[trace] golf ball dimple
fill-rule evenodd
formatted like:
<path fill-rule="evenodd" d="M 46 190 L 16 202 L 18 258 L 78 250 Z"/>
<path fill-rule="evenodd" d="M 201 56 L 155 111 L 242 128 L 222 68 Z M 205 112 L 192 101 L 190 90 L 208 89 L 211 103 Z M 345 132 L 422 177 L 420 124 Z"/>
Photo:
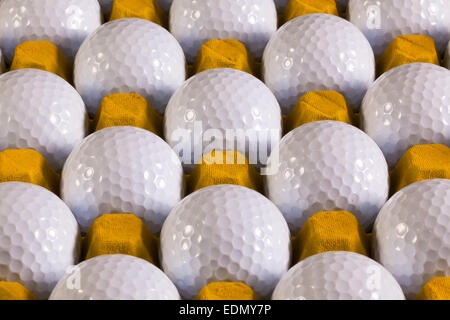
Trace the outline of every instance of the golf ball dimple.
<path fill-rule="evenodd" d="M 363 132 L 355 127 L 341 122 L 329 121 L 319 121 L 303 125 L 292 131 L 282 139 L 279 146 L 270 156 L 268 164 L 276 174 L 266 176 L 267 190 L 267 195 L 278 207 L 286 219 L 293 235 L 297 233 L 309 217 L 318 212 L 322 211 L 345 210 L 355 215 L 364 228 L 369 230 L 379 211 L 387 199 L 389 187 L 388 167 L 381 151 L 372 139 Z"/>
<path fill-rule="evenodd" d="M 261 81 L 248 73 L 233 69 L 222 68 L 204 71 L 189 79 L 175 93 L 170 100 L 165 113 L 165 134 L 166 140 L 179 154 L 183 161 L 186 170 L 189 171 L 200 159 L 203 154 L 209 152 L 210 141 L 206 138 L 211 134 L 214 139 L 214 146 L 222 150 L 235 150 L 235 143 L 239 152 L 246 155 L 253 164 L 265 164 L 270 153 L 271 148 L 278 144 L 281 137 L 281 113 L 279 105 L 274 95 Z M 199 147 L 201 152 L 195 152 Z M 265 159 L 263 152 L 267 155 Z"/>
<path fill-rule="evenodd" d="M 370 42 L 377 57 L 381 55 L 388 46 L 392 40 L 401 35 L 421 34 L 430 36 L 434 39 L 438 50 L 441 54 L 444 50 L 446 45 L 450 39 L 450 1 L 446 0 L 400 0 L 390 1 L 368 0 L 364 1 L 356 0 L 350 0 L 349 5 L 349 20 L 361 30 Z"/>
<path fill-rule="evenodd" d="M 183 52 L 179 44 L 169 32 L 160 26 L 147 20 L 132 18 L 127 18 L 109 22 L 103 25 L 88 37 L 80 48 L 75 61 L 74 72 L 74 83 L 83 98 L 90 114 L 94 114 L 100 105 L 102 99 L 106 96 L 113 93 L 138 93 L 147 99 L 152 106 L 160 113 L 164 113 L 167 102 L 173 93 L 183 82 L 186 76 L 185 60 Z"/>
<path fill-rule="evenodd" d="M 375 258 L 391 272 L 400 284 L 408 298 L 414 298 L 425 283 L 435 277 L 450 276 L 450 180 L 436 179 L 420 181 L 406 187 L 394 195 L 383 207 L 374 225 L 373 249 Z"/>
<path fill-rule="evenodd" d="M 367 257 L 353 252 L 328 252 L 314 255 L 298 263 L 284 275 L 275 289 L 272 298 L 274 300 L 403 300 L 405 299 L 401 288 L 395 279 L 383 266 Z"/>
<path fill-rule="evenodd" d="M 244 187 L 233 185 L 219 185 L 201 189 L 185 198 L 172 210 L 163 227 L 161 234 L 161 255 L 163 269 L 176 285 L 184 298 L 193 299 L 204 285 L 216 281 L 241 281 L 252 287 L 260 298 L 267 298 L 281 277 L 288 269 L 290 262 L 290 236 L 287 224 L 280 212 L 269 200 L 259 193 Z"/>
<path fill-rule="evenodd" d="M 100 130 L 89 136 L 78 145 L 69 156 L 62 172 L 61 189 L 62 198 L 72 210 L 80 225 L 83 232 L 87 232 L 93 221 L 102 214 L 111 213 L 129 213 L 134 214 L 142 219 L 153 233 L 158 233 L 169 211 L 180 201 L 183 194 L 183 173 L 182 166 L 177 156 L 173 151 L 162 139 L 150 132 L 139 128 L 131 127 L 111 127 Z"/>
<path fill-rule="evenodd" d="M 13 56 L 16 46 L 25 41 L 40 40 L 46 40 L 50 41 L 61 49 L 68 59 L 73 60 L 81 44 L 88 35 L 101 25 L 102 20 L 100 7 L 98 1 L 86 0 L 35 0 L 31 1 L 27 0 L 4 0 L 0 2 L 0 45 L 6 57 L 8 62 L 12 61 Z"/>
<path fill-rule="evenodd" d="M 58 282 L 51 295 L 49 300 L 179 300 L 180 296 L 175 286 L 163 272 L 152 264 L 142 259 L 127 255 L 114 254 L 98 256 L 82 262 L 76 266 Z"/>
<path fill-rule="evenodd" d="M 235 39 L 244 43 L 254 58 L 261 59 L 264 48 L 271 36 L 277 29 L 277 13 L 273 0 L 245 0 L 241 1 L 229 0 L 207 0 L 203 1 L 191 0 L 174 0 L 170 12 L 170 31 L 180 43 L 190 63 L 194 62 L 202 44 L 208 40 L 213 39 Z"/>
<path fill-rule="evenodd" d="M 11 148 L 33 148 L 42 154 L 55 170 L 60 171 L 70 151 L 87 135 L 88 125 L 88 116 L 82 99 L 76 90 L 68 83 L 58 76 L 52 73 L 35 69 L 23 69 L 15 71 L 11 71 L 0 76 L 0 85 L 2 89 L 0 93 L 0 150 Z"/>
<path fill-rule="evenodd" d="M 415 63 L 397 67 L 382 75 L 368 91 L 363 102 L 361 112 L 363 130 L 374 139 L 383 152 L 390 167 L 394 167 L 398 161 L 409 148 L 415 145 L 435 143 L 450 146 L 450 70 L 431 64 Z"/>
<path fill-rule="evenodd" d="M 79 255 L 80 243 L 79 227 L 70 209 L 55 195 L 46 189 L 36 185 L 18 182 L 7 182 L 0 185 L 0 280 L 12 282 L 19 282 L 32 292 L 38 299 L 47 299 L 57 282 L 65 273 L 68 268 L 77 263 Z"/>
<path fill-rule="evenodd" d="M 353 25 L 342 18 L 326 14 L 312 14 L 296 18 L 283 25 L 270 40 L 265 50 L 263 58 L 263 75 L 265 83 L 274 93 L 282 107 L 283 113 L 288 114 L 294 107 L 301 96 L 310 91 L 325 90 L 335 90 L 343 94 L 352 108 L 357 111 L 366 91 L 373 82 L 375 77 L 375 59 L 369 43 L 362 33 Z"/>

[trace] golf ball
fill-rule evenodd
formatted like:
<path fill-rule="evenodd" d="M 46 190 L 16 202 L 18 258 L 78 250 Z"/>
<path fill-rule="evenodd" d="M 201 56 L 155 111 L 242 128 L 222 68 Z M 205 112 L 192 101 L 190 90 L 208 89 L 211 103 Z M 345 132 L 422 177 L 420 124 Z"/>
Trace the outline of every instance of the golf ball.
<path fill-rule="evenodd" d="M 365 256 L 356 253 L 336 251 L 338 252 L 328 252 L 314 255 L 298 263 L 284 275 L 274 291 L 272 299 L 276 300 L 403 300 L 405 299 L 401 288 L 393 276 L 381 265 Z"/>
<path fill-rule="evenodd" d="M 55 195 L 46 189 L 36 185 L 18 182 L 0 183 L 0 279 L 6 281 L 19 282 L 27 288 L 39 299 L 47 299 L 57 282 L 71 266 L 77 263 L 79 254 L 80 235 L 77 223 L 69 208 Z"/>
<path fill-rule="evenodd" d="M 158 112 L 163 113 L 167 103 L 172 94 L 185 80 L 186 75 L 184 54 L 179 44 L 169 32 L 160 26 L 147 20 L 132 18 L 126 18 L 109 22 L 103 25 L 90 35 L 82 45 L 76 57 L 74 69 L 74 83 L 83 98 L 90 114 L 94 114 L 98 108 L 103 97 L 113 93 L 137 93 L 145 97 Z"/>
<path fill-rule="evenodd" d="M 181 164 L 177 156 L 173 151 L 162 139 L 150 132 L 139 128 L 131 127 L 110 127 L 96 132 L 85 139 L 73 150 L 63 168 L 61 186 L 61 194 L 62 198 L 74 212 L 83 232 L 87 232 L 91 224 L 98 216 L 108 213 L 131 213 L 141 218 L 153 233 L 158 233 L 168 213 L 181 199 L 183 192 L 183 172 Z"/>
<path fill-rule="evenodd" d="M 377 57 L 380 56 L 393 39 L 401 35 L 420 34 L 427 35 L 434 38 L 438 50 L 442 53 L 446 45 L 450 39 L 450 1 L 446 0 L 400 0 L 390 1 L 368 0 L 363 1 L 359 0 L 350 0 L 349 5 L 349 20 L 361 30 L 370 42 Z"/>
<path fill-rule="evenodd" d="M 281 277 L 288 269 L 290 262 L 290 234 L 286 223 L 281 213 L 269 200 L 259 193 L 244 187 L 233 185 L 217 185 L 198 190 L 184 199 L 172 210 L 163 227 L 161 234 L 161 253 L 163 269 L 176 285 L 184 298 L 193 299 L 204 285 L 216 281 L 241 281 L 252 287 L 260 298 L 268 297 Z"/>
<path fill-rule="evenodd" d="M 27 0 L 2 0 L 0 3 L 0 45 L 6 57 L 8 62 L 11 62 L 16 46 L 25 41 L 38 40 L 46 40 L 50 41 L 61 49 L 68 59 L 73 60 L 81 44 L 88 35 L 101 25 L 102 19 L 100 7 L 98 1 L 86 0 L 35 0 L 31 1 Z"/>
<path fill-rule="evenodd" d="M 34 149 L 41 153 L 58 172 L 62 167 L 67 157 L 77 143 L 81 141 L 87 133 L 88 125 L 88 116 L 82 99 L 76 90 L 68 83 L 58 76 L 52 73 L 35 69 L 23 69 L 15 71 L 8 72 L 0 76 L 0 129 L 0 150 L 11 148 L 29 148 Z"/>
<path fill-rule="evenodd" d="M 326 14 L 311 14 L 296 18 L 283 25 L 271 39 L 265 50 L 263 60 L 263 76 L 266 84 L 274 93 L 282 107 L 283 113 L 288 114 L 294 107 L 301 96 L 310 91 L 325 90 L 336 90 L 343 94 L 352 108 L 358 110 L 365 93 L 374 80 L 375 76 L 375 62 L 373 53 L 369 43 L 362 33 L 354 26 L 342 18 Z"/>
<path fill-rule="evenodd" d="M 415 145 L 434 143 L 444 144 L 450 146 L 450 71 L 444 68 L 432 64 L 416 63 L 397 67 L 382 75 L 368 91 L 364 99 L 361 112 L 362 118 L 362 128 L 379 145 L 385 156 L 391 169 L 409 148 Z"/>
<path fill-rule="evenodd" d="M 150 263 L 142 259 L 127 255 L 115 254 L 98 256 L 82 262 L 76 266 L 58 282 L 51 295 L 49 300 L 179 300 L 180 296 L 175 286 L 162 271 Z"/>
<path fill-rule="evenodd" d="M 289 225 L 293 235 L 297 233 L 309 217 L 318 212 L 322 211 L 345 210 L 354 214 L 365 228 L 369 230 L 375 220 L 376 216 L 388 197 L 389 183 L 388 167 L 381 151 L 374 141 L 362 131 L 345 123 L 332 121 L 319 121 L 303 125 L 292 131 L 281 140 L 278 150 L 274 150 L 268 161 L 269 166 L 273 166 L 275 174 L 266 176 L 268 198 L 275 203 L 284 215 Z"/>
<path fill-rule="evenodd" d="M 202 1 L 192 0 L 174 0 L 170 12 L 170 31 L 180 43 L 183 48 L 187 58 L 190 63 L 194 61 L 202 44 L 208 40 L 213 39 L 234 39 L 239 40 L 245 44 L 255 59 L 261 59 L 264 48 L 271 36 L 277 29 L 277 13 L 273 0 L 243 0 L 239 1 L 231 0 L 206 0 Z"/>
<path fill-rule="evenodd" d="M 222 68 L 204 71 L 188 80 L 178 89 L 170 100 L 165 113 L 165 131 L 166 141 L 179 153 L 186 170 L 190 171 L 201 158 L 202 154 L 209 152 L 212 141 L 214 148 L 222 150 L 236 150 L 235 143 L 238 151 L 247 156 L 252 164 L 265 164 L 273 146 L 278 144 L 281 137 L 281 113 L 279 105 L 274 95 L 261 81 L 248 73 L 233 69 Z"/>
<path fill-rule="evenodd" d="M 450 180 L 437 179 L 420 181 L 406 187 L 394 195 L 383 207 L 374 225 L 374 243 L 373 247 L 375 258 L 391 272 L 400 284 L 408 298 L 414 298 L 425 283 L 435 277 L 450 276 Z"/>

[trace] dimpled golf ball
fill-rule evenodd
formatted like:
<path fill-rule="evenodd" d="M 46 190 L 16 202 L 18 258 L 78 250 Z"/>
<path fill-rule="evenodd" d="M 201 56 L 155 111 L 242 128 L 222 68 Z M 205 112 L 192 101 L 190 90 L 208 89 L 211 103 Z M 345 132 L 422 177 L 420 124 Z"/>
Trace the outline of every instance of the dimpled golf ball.
<path fill-rule="evenodd" d="M 301 96 L 310 91 L 325 90 L 336 90 L 343 94 L 352 108 L 358 110 L 365 93 L 374 80 L 375 74 L 375 62 L 373 53 L 369 43 L 362 33 L 354 26 L 342 18 L 326 14 L 311 14 L 296 18 L 283 25 L 271 39 L 265 50 L 263 60 L 263 76 L 266 84 L 274 93 L 282 107 L 283 113 L 288 114 L 294 107 Z"/>
<path fill-rule="evenodd" d="M 444 68 L 430 64 L 416 63 L 397 67 L 382 75 L 368 91 L 364 99 L 361 110 L 363 130 L 374 139 L 383 152 L 391 169 L 409 148 L 415 145 L 435 143 L 450 146 L 450 71 Z"/>
<path fill-rule="evenodd" d="M 446 0 L 400 0 L 390 1 L 368 0 L 363 1 L 359 0 L 350 0 L 349 5 L 349 20 L 361 30 L 370 42 L 377 57 L 381 55 L 388 46 L 392 40 L 401 35 L 420 34 L 427 35 L 434 38 L 438 50 L 442 53 L 446 45 L 450 39 L 450 1 Z"/>
<path fill-rule="evenodd" d="M 0 45 L 8 61 L 11 62 L 16 46 L 25 41 L 42 40 L 47 40 L 58 46 L 63 52 L 68 59 L 73 60 L 81 44 L 88 35 L 101 25 L 102 20 L 100 7 L 98 1 L 86 0 L 11 0 L 0 1 Z"/>
<path fill-rule="evenodd" d="M 55 195 L 46 189 L 36 185 L 18 182 L 0 183 L 0 280 L 11 282 L 19 282 L 27 288 L 39 299 L 47 299 L 57 282 L 71 266 L 77 263 L 79 254 L 79 245 L 80 237 L 78 224 L 69 208 Z"/>
<path fill-rule="evenodd" d="M 311 215 L 322 211 L 345 210 L 355 215 L 359 221 L 366 229 L 370 229 L 380 209 L 387 200 L 389 185 L 388 167 L 381 151 L 374 141 L 362 131 L 345 123 L 332 121 L 319 121 L 303 125 L 292 131 L 281 140 L 278 150 L 274 150 L 269 159 L 268 165 L 275 173 L 266 177 L 268 197 L 278 206 L 289 224 L 292 234 L 296 234 Z"/>
<path fill-rule="evenodd" d="M 185 80 L 186 75 L 184 54 L 179 44 L 169 32 L 160 26 L 147 20 L 132 18 L 116 20 L 103 25 L 88 37 L 80 48 L 75 61 L 74 72 L 74 83 L 83 98 L 90 114 L 94 114 L 98 108 L 103 97 L 113 93 L 137 93 L 145 97 L 158 112 L 163 113 L 170 97 L 173 93 Z"/>
<path fill-rule="evenodd" d="M 435 277 L 450 276 L 450 180 L 436 179 L 420 181 L 406 187 L 394 195 L 383 207 L 374 225 L 373 249 L 375 258 L 391 272 L 400 284 L 408 298 L 414 298 L 425 283 Z"/>
<path fill-rule="evenodd" d="M 235 150 L 235 142 L 239 152 L 246 155 L 253 164 L 264 164 L 267 160 L 273 145 L 277 145 L 281 137 L 281 113 L 279 105 L 273 93 L 259 80 L 248 73 L 233 69 L 222 68 L 204 71 L 188 80 L 178 89 L 170 100 L 165 113 L 165 131 L 166 141 L 179 153 L 186 170 L 192 169 L 193 165 L 198 163 L 203 153 L 207 153 L 210 142 L 207 138 L 213 130 L 217 130 L 214 135 L 215 146 L 222 150 Z M 264 160 L 264 152 L 268 156 Z M 194 152 L 200 148 L 200 152 Z"/>
<path fill-rule="evenodd" d="M 163 272 L 152 264 L 142 259 L 127 255 L 114 254 L 98 256 L 82 262 L 76 266 L 58 282 L 51 295 L 49 300 L 179 300 L 180 296 L 175 286 Z"/>
<path fill-rule="evenodd" d="M 192 0 L 174 0 L 170 12 L 170 31 L 180 43 L 190 64 L 194 61 L 202 44 L 208 40 L 213 39 L 235 39 L 244 43 L 255 59 L 261 58 L 264 49 L 272 34 L 277 30 L 277 13 L 273 0 L 243 0 L 239 1 L 231 0 L 206 0 L 202 1 Z"/>
<path fill-rule="evenodd" d="M 351 252 L 338 252 L 328 252 L 314 255 L 298 263 L 285 274 L 275 289 L 272 298 L 274 300 L 403 300 L 405 299 L 401 288 L 393 276 L 381 265 L 375 261 L 365 256 Z"/>
<path fill-rule="evenodd" d="M 168 213 L 181 199 L 183 191 L 183 172 L 181 164 L 177 156 L 173 151 L 162 139 L 150 132 L 139 128 L 131 127 L 110 127 L 99 131 L 89 136 L 78 145 L 69 156 L 62 172 L 61 191 L 62 198 L 74 212 L 83 232 L 87 232 L 89 227 L 98 216 L 108 213 L 129 213 L 134 214 L 142 219 L 153 233 L 158 233 Z"/>
<path fill-rule="evenodd" d="M 260 298 L 268 297 L 281 277 L 288 269 L 290 262 L 290 236 L 288 227 L 281 213 L 269 200 L 259 193 L 245 187 L 233 185 L 218 185 L 201 189 L 186 197 L 172 210 L 163 227 L 161 234 L 161 251 L 162 265 L 165 272 L 178 288 L 183 298 L 194 299 L 202 287 L 211 282 L 220 281 L 241 281 L 252 287 Z"/>
<path fill-rule="evenodd" d="M 23 69 L 15 71 L 11 71 L 0 76 L 0 111 L 0 150 L 11 148 L 29 148 L 34 149 L 41 153 L 58 172 L 62 167 L 67 157 L 74 147 L 78 143 L 86 136 L 88 127 L 88 116 L 82 99 L 76 90 L 67 82 L 55 74 L 35 69 Z"/>

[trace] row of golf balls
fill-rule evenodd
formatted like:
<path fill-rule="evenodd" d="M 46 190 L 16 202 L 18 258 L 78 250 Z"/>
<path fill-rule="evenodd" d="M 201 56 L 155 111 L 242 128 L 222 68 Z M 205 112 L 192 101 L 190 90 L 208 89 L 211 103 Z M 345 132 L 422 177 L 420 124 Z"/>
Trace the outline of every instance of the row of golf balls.
<path fill-rule="evenodd" d="M 404 299 L 404 295 L 413 299 L 425 282 L 436 276 L 448 275 L 449 263 L 450 180 L 437 179 L 418 182 L 407 187 L 392 197 L 382 208 L 374 226 L 374 256 L 381 264 L 359 254 L 347 252 L 331 252 L 315 255 L 306 259 L 289 269 L 291 252 L 290 236 L 287 224 L 277 207 L 260 193 L 244 187 L 232 185 L 221 185 L 204 188 L 184 198 L 171 212 L 163 226 L 161 234 L 161 259 L 163 272 L 148 262 L 131 256 L 107 255 L 89 259 L 74 267 L 79 257 L 79 227 L 70 210 L 62 200 L 44 188 L 35 185 L 17 182 L 0 183 L 1 261 L 0 278 L 9 281 L 19 281 L 40 298 L 57 299 L 163 299 L 194 298 L 202 287 L 213 281 L 242 281 L 250 285 L 261 298 L 288 299 Z"/>
<path fill-rule="evenodd" d="M 38 70 L 20 70 L 0 77 L 6 90 L 1 99 L 2 136 L 8 137 L 2 147 L 32 147 L 40 151 L 59 169 L 73 150 L 64 168 L 61 195 L 75 214 L 82 228 L 86 230 L 95 217 L 104 212 L 118 211 L 135 213 L 143 218 L 154 232 L 158 232 L 169 212 L 181 198 L 182 166 L 176 154 L 162 140 L 148 132 L 134 128 L 115 128 L 103 130 L 78 143 L 86 134 L 87 116 L 83 101 L 77 92 L 60 78 Z M 279 171 L 268 183 L 268 195 L 281 210 L 293 231 L 297 231 L 311 213 L 325 209 L 344 208 L 354 213 L 368 229 L 387 198 L 387 165 L 381 152 L 369 137 L 354 127 L 334 122 L 318 122 L 295 130 L 281 141 Z M 373 100 L 381 98 L 385 101 L 373 101 L 373 115 L 376 133 L 384 135 L 388 151 L 383 150 L 391 165 L 389 151 L 398 159 L 410 144 L 437 142 L 449 144 L 448 111 L 443 108 L 449 81 L 447 69 L 424 64 L 417 64 L 399 68 L 384 76 L 374 84 Z M 195 99 L 192 107 L 173 113 L 175 128 L 187 126 L 197 118 L 213 128 L 241 128 L 251 120 L 250 126 L 281 130 L 279 104 L 270 91 L 256 78 L 235 70 L 224 69 L 204 72 L 182 85 L 174 95 L 174 109 Z M 118 83 L 119 91 L 138 91 L 132 82 L 146 81 L 141 72 L 149 63 L 144 57 L 152 53 L 157 55 L 152 66 L 166 66 L 146 74 L 157 74 L 158 81 L 150 81 L 145 87 L 158 88 L 153 96 L 161 97 L 167 91 L 167 100 L 184 79 L 170 90 L 161 80 L 168 74 L 184 73 L 184 55 L 178 45 L 164 29 L 145 21 L 134 19 L 124 19 L 101 26 L 89 39 L 110 28 L 114 31 L 104 32 L 106 41 L 85 45 L 99 48 L 84 60 L 93 63 L 88 69 L 87 82 L 98 75 L 97 83 Z M 276 251 L 281 255 L 270 259 L 283 260 L 287 241 L 276 241 L 263 233 L 262 241 L 245 246 L 242 240 L 258 238 L 262 225 L 246 233 L 249 222 L 243 223 L 236 227 L 239 238 L 230 244 L 224 241 L 223 250 L 212 247 L 210 252 L 201 246 L 212 242 L 202 241 L 203 224 L 193 226 L 180 222 L 183 233 L 180 245 L 171 249 L 188 251 L 194 258 L 191 264 L 201 272 L 200 281 L 193 273 L 174 281 L 184 297 L 192 297 L 207 280 L 228 278 L 228 272 L 248 281 L 262 297 L 267 297 L 276 282 L 263 265 L 267 258 L 264 250 L 257 250 L 266 244 L 281 243 Z M 11 236 L 4 239 L 13 271 L 7 279 L 44 277 L 40 269 L 43 255 L 36 246 Z M 313 61 L 330 66 L 326 53 L 313 46 L 323 38 L 328 51 L 333 43 L 325 36 L 342 24 L 356 30 L 352 25 L 339 18 L 325 15 L 313 15 L 295 19 L 306 26 L 316 23 L 314 31 L 325 25 L 323 35 L 305 46 L 305 56 L 319 54 Z M 438 267 L 445 269 L 446 238 L 438 238 L 431 249 L 423 245 L 419 249 L 418 258 L 435 259 L 426 266 Z M 446 232 L 445 225 L 435 222 L 445 219 L 445 211 L 436 218 L 430 218 L 431 234 Z M 233 223 L 234 219 L 224 216 L 215 228 L 205 224 L 204 233 L 211 234 Z M 432 190 L 426 194 L 437 194 L 441 208 L 448 208 L 448 193 Z M 286 70 L 298 60 L 283 53 L 274 55 L 283 59 L 282 64 Z M 222 211 L 224 200 L 218 200 L 206 207 L 205 212 Z M 94 83 L 91 90 L 99 100 L 110 92 L 106 84 L 100 87 L 100 96 Z M 150 40 L 133 30 L 157 30 Z M 196 105 L 214 105 L 207 115 L 195 109 Z M 267 103 L 245 113 L 257 98 Z M 261 289 L 256 283 L 254 270 L 263 272 Z M 5 236 L 18 228 L 14 222 L 5 225 Z M 171 119 L 170 102 L 166 115 L 166 138 Z M 350 58 L 345 65 L 351 70 L 358 66 Z M 346 83 L 335 70 L 329 76 L 339 78 L 338 84 Z M 75 81 L 77 86 L 89 110 L 89 102 Z M 56 229 L 45 224 L 43 228 L 53 234 Z M 184 273 L 186 264 L 172 267 Z M 229 240 L 231 226 L 222 230 Z M 243 199 L 243 213 L 258 205 L 245 206 Z M 305 69 L 318 79 L 315 68 Z M 293 145 L 304 151 L 293 155 Z M 115 39 L 120 39 L 113 48 L 107 46 Z M 413 100 L 414 108 L 408 109 L 407 100 Z M 171 62 L 162 60 L 167 55 L 173 56 Z M 405 269 L 413 267 L 414 263 L 401 265 Z M 231 107 L 226 99 L 236 98 Z M 131 83 L 120 83 L 127 78 L 132 78 Z M 159 104 L 150 98 L 151 103 L 158 109 Z M 239 104 L 247 95 L 253 98 Z M 29 264 L 34 270 L 20 268 Z M 301 139 L 311 131 L 310 139 Z M 362 48 L 369 47 L 364 38 Z M 127 36 L 119 37 L 122 29 Z M 74 67 L 77 74 L 78 56 Z M 271 197 L 271 182 L 275 191 Z M 288 238 L 289 232 L 279 232 Z M 373 122 L 366 118 L 364 125 Z M 202 265 L 209 258 L 214 261 Z M 341 158 L 348 155 L 347 163 Z M 124 63 L 131 60 L 132 67 Z M 416 287 L 423 282 L 416 280 Z M 279 190 L 287 190 L 287 196 Z M 76 252 L 69 248 L 66 253 Z M 384 143 L 377 141 L 382 149 Z M 285 40 L 279 46 L 286 46 Z M 350 101 L 351 94 L 345 94 Z"/>

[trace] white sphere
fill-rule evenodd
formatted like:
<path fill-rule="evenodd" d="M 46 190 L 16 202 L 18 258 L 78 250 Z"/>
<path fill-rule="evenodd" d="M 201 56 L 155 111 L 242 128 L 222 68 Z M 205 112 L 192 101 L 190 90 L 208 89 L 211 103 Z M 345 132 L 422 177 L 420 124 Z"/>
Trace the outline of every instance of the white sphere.
<path fill-rule="evenodd" d="M 100 7 L 98 1 L 86 0 L 2 0 L 0 3 L 0 45 L 8 61 L 11 62 L 13 57 L 16 46 L 25 41 L 43 40 L 47 40 L 58 46 L 69 60 L 73 60 L 81 44 L 88 35 L 101 25 L 102 19 Z"/>
<path fill-rule="evenodd" d="M 368 91 L 363 101 L 361 113 L 363 130 L 374 139 L 383 152 L 391 169 L 409 148 L 415 145 L 436 143 L 450 145 L 450 71 L 444 68 L 435 65 L 422 63 L 415 63 L 397 67 L 382 75 Z"/>
<path fill-rule="evenodd" d="M 172 94 L 185 80 L 186 75 L 184 54 L 179 44 L 169 32 L 160 26 L 147 20 L 132 18 L 126 18 L 109 22 L 103 25 L 87 38 L 80 48 L 75 61 L 74 72 L 74 83 L 83 98 L 90 114 L 94 114 L 100 105 L 102 99 L 106 96 L 113 93 L 137 93 L 145 97 L 158 112 L 163 113 L 167 103 Z"/>
<path fill-rule="evenodd" d="M 235 39 L 244 43 L 254 58 L 258 59 L 262 57 L 263 51 L 272 34 L 277 30 L 277 13 L 273 0 L 243 0 L 239 1 L 231 0 L 206 0 L 202 1 L 192 0 L 174 0 L 170 12 L 170 31 L 180 43 L 190 63 L 194 62 L 202 44 L 208 40 L 213 39 Z"/>
<path fill-rule="evenodd" d="M 8 72 L 0 76 L 0 132 L 0 150 L 11 148 L 31 148 L 40 152 L 58 172 L 62 167 L 67 157 L 72 150 L 86 135 L 88 131 L 88 116 L 82 99 L 76 90 L 68 83 L 60 77 L 52 73 L 35 69 L 23 69 L 15 71 Z"/>
<path fill-rule="evenodd" d="M 79 255 L 80 243 L 79 227 L 69 208 L 55 195 L 46 189 L 36 185 L 18 182 L 0 183 L 0 280 L 12 282 L 19 282 L 27 288 L 39 299 L 47 299 L 57 282 L 71 266 L 77 263 Z"/>
<path fill-rule="evenodd" d="M 201 158 L 202 154 L 209 152 L 210 141 L 207 136 L 214 130 L 214 145 L 220 150 L 236 150 L 235 143 L 237 144 L 237 151 L 248 156 L 252 164 L 265 164 L 272 148 L 281 140 L 282 123 L 280 107 L 274 95 L 261 81 L 248 73 L 233 69 L 222 68 L 204 71 L 189 79 L 175 93 L 170 100 L 165 113 L 165 136 L 167 141 L 183 159 L 184 167 L 188 172 Z M 239 131 L 244 132 L 244 137 L 240 138 Z M 263 152 L 267 155 L 265 160 Z"/>
<path fill-rule="evenodd" d="M 355 127 L 342 122 L 328 121 L 319 121 L 303 125 L 292 131 L 281 140 L 278 150 L 274 150 L 269 160 L 269 166 L 273 166 L 275 174 L 266 176 L 268 198 L 276 204 L 285 217 L 293 234 L 297 233 L 309 217 L 318 212 L 322 211 L 345 210 L 355 215 L 363 226 L 369 230 L 373 223 L 380 209 L 387 199 L 389 187 L 388 167 L 381 151 L 374 141 L 363 132 Z"/>
<path fill-rule="evenodd" d="M 83 232 L 87 232 L 93 221 L 102 214 L 111 213 L 129 213 L 134 214 L 142 219 L 153 233 L 158 233 L 166 217 L 174 206 L 181 200 L 183 192 L 183 172 L 181 164 L 177 156 L 173 151 L 162 139 L 150 132 L 139 128 L 131 127 L 110 127 L 96 132 L 85 139 L 73 150 L 63 168 L 61 184 L 61 197 L 73 211 L 80 225 Z"/>
<path fill-rule="evenodd" d="M 51 295 L 49 300 L 179 300 L 180 296 L 175 286 L 162 271 L 149 262 L 139 258 L 127 255 L 114 254 L 98 256 L 82 262 L 76 266 L 58 282 Z"/>
<path fill-rule="evenodd" d="M 381 265 L 365 256 L 355 253 L 338 251 L 336 252 L 329 252 L 313 255 L 298 263 L 285 274 L 275 289 L 272 298 L 274 300 L 403 300 L 405 299 L 401 288 L 393 276 Z"/>
<path fill-rule="evenodd" d="M 336 90 L 343 94 L 352 108 L 358 110 L 365 93 L 374 80 L 375 76 L 375 62 L 373 53 L 369 43 L 362 33 L 353 25 L 342 18 L 326 14 L 311 14 L 296 18 L 283 25 L 271 39 L 265 50 L 263 60 L 263 76 L 266 84 L 274 93 L 282 107 L 283 113 L 288 114 L 294 107 L 301 96 L 310 91 L 327 90 Z"/>
<path fill-rule="evenodd" d="M 420 34 L 427 35 L 434 38 L 438 50 L 441 54 L 450 38 L 450 1 L 446 0 L 399 0 L 391 1 L 367 0 L 363 1 L 359 0 L 350 0 L 349 5 L 349 20 L 363 32 L 371 44 L 377 57 L 381 55 L 388 46 L 392 40 L 401 35 Z"/>
<path fill-rule="evenodd" d="M 217 185 L 198 190 L 184 199 L 172 210 L 163 227 L 161 234 L 161 254 L 163 270 L 176 285 L 184 298 L 193 299 L 204 285 L 215 281 L 241 281 L 252 287 L 260 298 L 267 298 L 281 277 L 288 269 L 290 262 L 290 235 L 286 222 L 276 206 L 258 192 L 237 185 Z"/>
<path fill-rule="evenodd" d="M 450 180 L 437 179 L 420 181 L 406 187 L 394 195 L 383 207 L 374 225 L 373 249 L 375 258 L 391 272 L 400 284 L 408 298 L 414 298 L 418 293 L 423 285 L 434 277 L 450 276 Z"/>

